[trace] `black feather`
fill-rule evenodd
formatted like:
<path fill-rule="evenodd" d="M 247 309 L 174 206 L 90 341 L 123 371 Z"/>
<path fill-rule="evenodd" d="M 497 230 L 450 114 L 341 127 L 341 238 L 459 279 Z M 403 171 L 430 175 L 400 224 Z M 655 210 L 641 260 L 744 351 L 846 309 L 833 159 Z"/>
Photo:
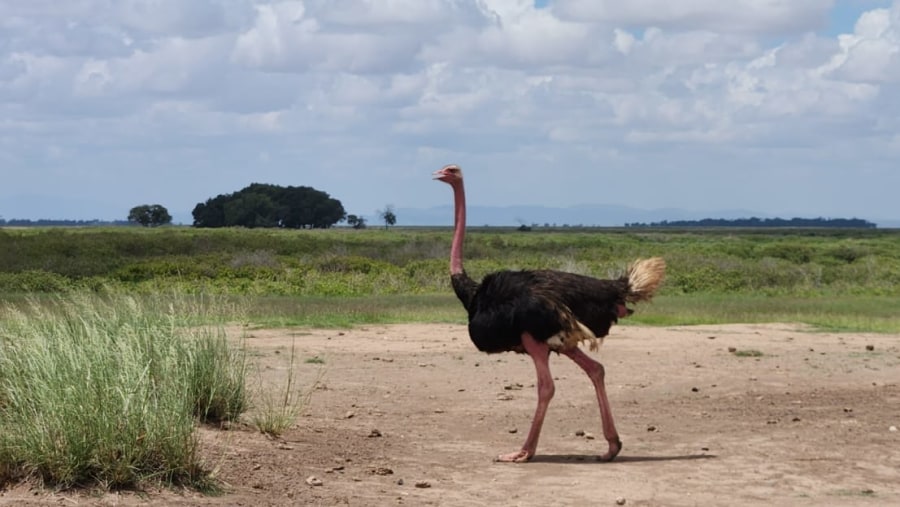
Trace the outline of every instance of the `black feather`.
<path fill-rule="evenodd" d="M 464 275 L 455 275 L 452 279 L 454 290 L 468 311 L 470 336 L 478 349 L 485 352 L 521 351 L 521 334 L 528 331 L 537 341 L 545 341 L 562 331 L 571 330 L 573 322 L 565 317 L 569 314 L 586 326 L 599 338 L 607 335 L 612 324 L 618 321 L 619 306 L 624 306 L 629 287 L 627 278 L 603 280 L 565 272 L 546 270 L 527 271 L 502 271 L 487 275 L 479 285 Z"/>

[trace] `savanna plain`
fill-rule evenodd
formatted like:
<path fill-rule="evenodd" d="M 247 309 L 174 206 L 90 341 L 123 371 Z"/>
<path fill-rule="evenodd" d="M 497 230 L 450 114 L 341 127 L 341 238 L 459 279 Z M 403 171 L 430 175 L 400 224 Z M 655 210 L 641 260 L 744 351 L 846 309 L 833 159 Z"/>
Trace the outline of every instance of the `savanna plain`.
<path fill-rule="evenodd" d="M 668 261 L 668 280 L 655 300 L 615 327 L 594 356 L 606 366 L 606 383 L 624 451 L 610 464 L 594 460 L 605 451 L 595 397 L 588 378 L 563 356 L 550 359 L 557 386 L 535 459 L 524 465 L 494 463 L 493 456 L 519 448 L 536 403 L 533 366 L 526 356 L 478 354 L 467 338 L 464 311 L 451 293 L 447 273 L 449 229 L 313 230 L 308 231 L 87 228 L 79 229 L 0 229 L 0 505 L 361 505 L 897 505 L 900 498 L 900 231 L 804 229 L 538 229 L 530 232 L 474 227 L 467 238 L 467 270 L 476 278 L 496 269 L 553 268 L 601 277 L 618 276 L 632 259 L 660 255 Z"/>

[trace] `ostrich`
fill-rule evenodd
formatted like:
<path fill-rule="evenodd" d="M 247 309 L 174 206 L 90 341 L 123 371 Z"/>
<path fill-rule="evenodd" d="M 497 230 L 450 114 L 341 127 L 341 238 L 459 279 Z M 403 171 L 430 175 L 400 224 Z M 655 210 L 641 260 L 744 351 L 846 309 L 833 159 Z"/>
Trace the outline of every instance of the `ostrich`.
<path fill-rule="evenodd" d="M 457 165 L 448 165 L 433 174 L 434 178 L 450 185 L 453 189 L 455 209 L 455 226 L 450 255 L 450 270 L 452 287 L 468 313 L 468 330 L 474 344 L 481 352 L 494 353 L 510 351 L 529 354 L 534 363 L 537 376 L 538 403 L 528 435 L 520 450 L 498 456 L 496 462 L 526 462 L 534 456 L 545 415 L 555 389 L 548 362 L 551 351 L 567 356 L 586 372 L 594 386 L 600 410 L 603 433 L 609 447 L 607 452 L 597 459 L 604 461 L 613 460 L 623 447 L 615 427 L 604 384 L 605 368 L 579 348 L 580 341 L 588 341 L 591 350 L 596 350 L 598 341 L 607 335 L 613 322 L 634 312 L 625 304 L 650 300 L 663 280 L 665 272 L 664 260 L 658 257 L 635 261 L 619 279 L 603 280 L 565 272 L 549 270 L 502 271 L 486 275 L 480 284 L 471 279 L 463 268 L 463 250 L 466 210 L 462 170 Z"/>

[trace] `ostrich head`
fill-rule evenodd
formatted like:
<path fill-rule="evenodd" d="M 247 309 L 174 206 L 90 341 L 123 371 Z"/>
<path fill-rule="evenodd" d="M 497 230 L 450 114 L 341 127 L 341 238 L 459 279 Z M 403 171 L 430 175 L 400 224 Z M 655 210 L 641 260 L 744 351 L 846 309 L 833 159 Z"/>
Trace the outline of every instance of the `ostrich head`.
<path fill-rule="evenodd" d="M 460 184 L 463 178 L 461 169 L 456 164 L 451 164 L 445 166 L 441 169 L 433 173 L 433 179 L 435 179 L 449 184 L 453 186 Z"/>

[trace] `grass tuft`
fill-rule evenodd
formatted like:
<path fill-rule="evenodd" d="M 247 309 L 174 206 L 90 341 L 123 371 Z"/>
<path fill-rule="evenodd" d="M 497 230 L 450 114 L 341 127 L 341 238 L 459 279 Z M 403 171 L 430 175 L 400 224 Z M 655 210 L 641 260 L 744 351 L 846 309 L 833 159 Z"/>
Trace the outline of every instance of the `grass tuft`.
<path fill-rule="evenodd" d="M 89 486 L 130 489 L 151 481 L 205 488 L 209 479 L 199 460 L 195 427 L 197 418 L 235 418 L 245 407 L 243 384 L 245 355 L 226 342 L 222 328 L 181 326 L 181 315 L 202 312 L 187 300 L 172 297 L 138 298 L 117 293 L 100 295 L 78 292 L 3 308 L 0 320 L 0 483 L 34 477 L 56 487 Z"/>

